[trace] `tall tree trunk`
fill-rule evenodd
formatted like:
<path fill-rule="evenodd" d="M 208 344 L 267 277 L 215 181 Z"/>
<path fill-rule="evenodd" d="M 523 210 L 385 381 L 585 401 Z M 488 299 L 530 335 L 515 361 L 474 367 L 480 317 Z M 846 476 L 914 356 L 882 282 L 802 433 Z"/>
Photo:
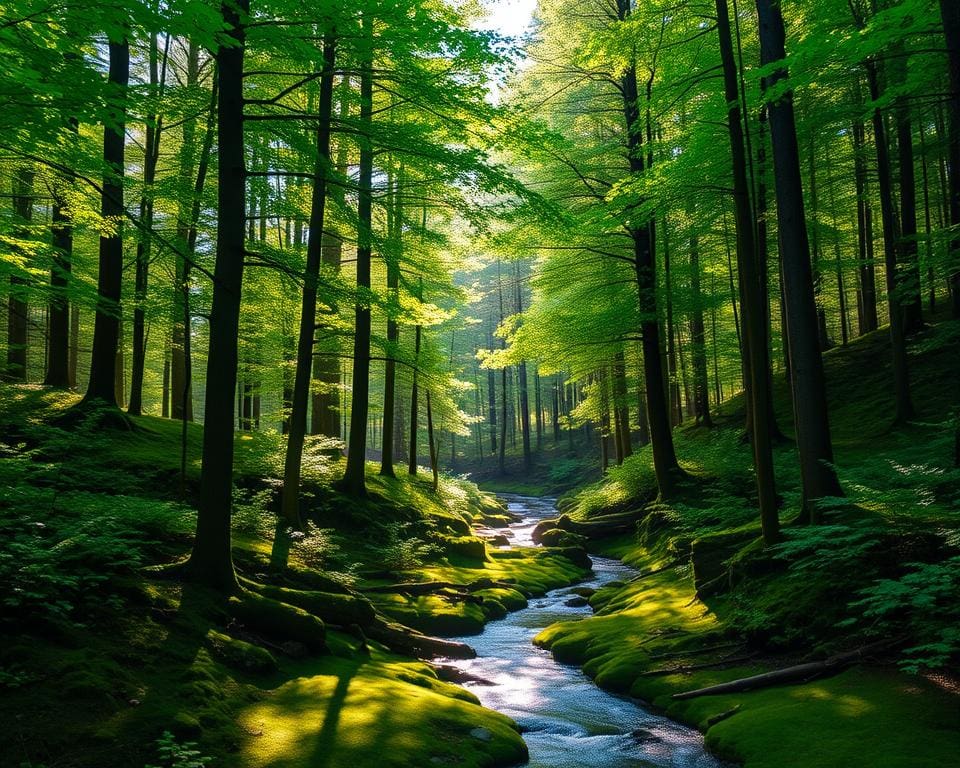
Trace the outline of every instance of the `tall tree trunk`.
<path fill-rule="evenodd" d="M 505 455 L 507 432 L 509 394 L 507 384 L 507 370 L 504 366 L 501 370 L 501 403 L 500 426 L 500 438 L 498 458 L 499 471 L 501 475 L 505 473 Z M 498 257 L 497 262 L 497 276 L 499 303 L 499 316 L 501 325 L 504 319 L 504 308 L 502 278 L 500 261 Z M 505 343 L 501 338 L 501 348 Z"/>
<path fill-rule="evenodd" d="M 520 417 L 524 468 L 527 473 L 531 470 L 532 464 L 530 430 L 531 426 L 530 419 L 526 360 L 521 360 L 518 367 L 518 382 Z M 517 314 L 522 318 L 523 308 L 522 289 L 521 284 L 519 262 L 515 269 L 516 300 Z"/>
<path fill-rule="evenodd" d="M 561 384 L 559 380 L 559 375 L 555 374 L 553 377 L 553 382 L 551 386 L 551 414 L 553 437 L 554 443 L 559 442 L 561 435 L 560 422 L 559 418 L 560 410 L 560 394 Z"/>
<path fill-rule="evenodd" d="M 196 535 L 189 566 L 198 579 L 225 592 L 238 589 L 232 561 L 230 524 L 232 500 L 233 438 L 233 413 L 237 376 L 239 322 L 245 247 L 244 226 L 246 212 L 243 107 L 243 67 L 245 47 L 245 31 L 241 20 L 249 16 L 249 0 L 230 0 L 221 5 L 221 13 L 232 44 L 220 46 L 217 53 L 218 91 L 218 225 L 205 398 L 202 464 Z"/>
<path fill-rule="evenodd" d="M 115 385 L 120 324 L 123 254 L 122 232 L 124 157 L 127 88 L 129 79 L 130 56 L 129 43 L 125 35 L 122 40 L 109 42 L 109 64 L 108 83 L 111 99 L 111 109 L 103 134 L 103 156 L 105 168 L 101 199 L 101 215 L 111 229 L 100 236 L 98 284 L 98 296 L 89 381 L 84 401 L 102 401 L 110 406 L 118 407 Z"/>
<path fill-rule="evenodd" d="M 660 497 L 667 498 L 673 492 L 679 470 L 672 437 L 669 406 L 664 387 L 664 370 L 660 355 L 660 339 L 661 331 L 657 308 L 654 245 L 655 230 L 652 225 L 631 227 L 629 233 L 633 243 L 633 257 L 641 321 L 641 340 L 643 353 L 647 408 L 656 478 Z M 639 111 L 636 68 L 631 64 L 623 73 L 621 82 L 629 161 L 631 173 L 638 174 L 644 170 L 643 137 Z M 631 0 L 617 0 L 618 18 L 623 22 L 631 14 Z"/>
<path fill-rule="evenodd" d="M 944 28 L 948 57 L 950 95 L 947 103 L 948 125 L 949 201 L 950 224 L 956 230 L 949 244 L 950 251 L 949 270 L 952 293 L 952 314 L 954 318 L 960 318 L 960 235 L 956 232 L 960 227 L 960 5 L 954 0 L 940 0 L 940 10 Z"/>
<path fill-rule="evenodd" d="M 411 391 L 410 424 L 408 466 L 408 474 L 412 476 L 417 475 L 418 459 L 418 447 L 417 443 L 418 433 L 418 391 L 419 365 L 422 331 L 422 326 L 418 323 L 415 328 L 414 351 L 414 366 Z M 418 285 L 418 301 L 422 301 L 422 275 Z"/>
<path fill-rule="evenodd" d="M 341 369 L 340 360 L 336 353 L 339 348 L 339 338 L 334 334 L 330 334 L 328 338 L 322 338 L 314 358 L 312 375 L 317 384 L 311 398 L 311 433 L 333 438 L 340 438 L 344 432 L 341 428 L 341 389 Z M 339 272 L 341 267 L 343 244 L 339 233 L 328 229 L 323 235 L 321 247 L 321 262 L 335 272 Z M 335 316 L 336 306 L 331 304 L 328 313 Z"/>
<path fill-rule="evenodd" d="M 192 217 L 196 202 L 196 185 L 192 194 L 184 192 L 178 202 L 177 243 L 179 252 L 175 255 L 170 378 L 171 392 L 170 417 L 183 421 L 193 421 L 193 396 L 187 382 L 192 362 L 186 352 L 189 324 L 190 256 L 187 242 L 191 227 L 196 227 L 196 220 Z M 196 118 L 189 115 L 184 121 L 180 154 L 179 181 L 181 190 L 186 190 L 193 179 L 197 162 L 195 142 Z M 199 78 L 199 44 L 192 40 L 188 44 L 186 68 L 186 84 L 188 89 L 196 88 Z"/>
<path fill-rule="evenodd" d="M 128 411 L 131 415 L 141 415 L 143 407 L 143 387 L 146 357 L 146 328 L 145 305 L 147 296 L 152 233 L 154 216 L 153 187 L 155 181 L 162 131 L 162 117 L 155 111 L 146 117 L 144 156 L 143 189 L 140 204 L 140 235 L 138 239 L 136 255 L 135 297 L 133 317 L 131 384 Z M 151 91 L 158 89 L 157 94 L 151 93 L 159 105 L 163 93 L 170 36 L 168 36 L 163 56 L 163 73 L 159 72 L 157 33 L 151 33 L 149 55 L 149 71 Z"/>
<path fill-rule="evenodd" d="M 624 459 L 632 455 L 632 449 L 630 428 L 629 407 L 627 399 L 626 365 L 624 353 L 622 349 L 615 352 L 614 363 L 612 370 L 613 378 L 613 394 L 615 418 L 620 446 L 621 458 Z"/>
<path fill-rule="evenodd" d="M 488 368 L 487 373 L 488 416 L 491 450 L 491 454 L 497 453 L 497 418 L 496 395 L 496 377 L 495 372 L 492 368 Z M 488 332 L 488 348 L 493 349 L 493 339 L 492 332 Z M 491 316 L 490 321 L 491 327 L 493 324 L 493 319 Z"/>
<path fill-rule="evenodd" d="M 430 464 L 432 472 L 432 487 L 435 492 L 439 490 L 439 478 L 437 448 L 434 436 L 434 430 L 430 389 L 426 389 L 426 398 L 427 432 L 428 439 Z"/>
<path fill-rule="evenodd" d="M 361 63 L 360 84 L 360 123 L 363 134 L 360 139 L 358 210 L 357 276 L 356 281 L 358 296 L 356 300 L 352 384 L 351 413 L 347 462 L 343 483 L 344 489 L 353 496 L 365 496 L 365 462 L 367 422 L 369 406 L 371 319 L 371 311 L 367 295 L 371 286 L 373 149 L 372 144 L 373 74 L 373 18 L 366 12 L 363 18 L 363 34 L 366 59 Z"/>
<path fill-rule="evenodd" d="M 402 245 L 402 210 L 400 193 L 403 182 L 403 169 L 401 165 L 394 187 L 392 206 L 387 215 L 391 222 L 391 234 L 386 252 L 387 280 L 387 288 L 390 295 L 391 308 L 387 320 L 387 358 L 385 366 L 383 410 L 383 426 L 380 475 L 394 477 L 394 427 L 396 384 L 396 359 L 399 349 L 399 326 L 395 314 L 399 309 L 400 249 Z"/>
<path fill-rule="evenodd" d="M 765 316 L 755 241 L 755 221 L 751 210 L 746 170 L 746 158 L 738 96 L 737 75 L 731 38 L 727 0 L 715 0 L 718 20 L 718 34 L 728 113 L 727 118 L 732 157 L 734 210 L 739 274 L 740 278 L 744 336 L 748 341 L 749 354 L 747 395 L 752 405 L 752 423 L 751 442 L 753 449 L 763 539 L 767 546 L 779 540 L 779 527 L 769 419 L 770 407 L 763 324 Z"/>
<path fill-rule="evenodd" d="M 896 101 L 894 112 L 897 129 L 897 138 L 900 197 L 900 239 L 898 244 L 900 269 L 901 301 L 904 317 L 904 333 L 911 334 L 919 331 L 923 324 L 920 274 L 918 260 L 916 198 L 916 187 L 912 127 L 909 105 L 905 97 L 900 96 Z M 902 74 L 900 80 L 905 80 L 906 60 L 901 63 Z"/>
<path fill-rule="evenodd" d="M 71 378 L 70 355 L 70 303 L 67 297 L 67 290 L 70 284 L 73 253 L 73 230 L 63 187 L 58 185 L 55 189 L 52 213 L 52 231 L 54 252 L 50 278 L 51 296 L 49 307 L 49 324 L 48 361 L 44 385 L 65 389 L 75 385 L 75 378 Z M 78 129 L 77 120 L 69 120 L 69 130 L 75 133 Z M 62 185 L 72 184 L 72 178 L 68 174 L 58 182 Z"/>
<path fill-rule="evenodd" d="M 852 128 L 854 159 L 854 172 L 857 200 L 858 252 L 859 265 L 858 272 L 859 283 L 858 298 L 858 334 L 863 335 L 877 329 L 878 323 L 875 272 L 872 255 L 873 234 L 869 199 L 867 189 L 866 132 L 862 120 L 855 119 Z M 859 97 L 859 80 L 857 89 Z"/>
<path fill-rule="evenodd" d="M 878 187 L 880 196 L 884 246 L 887 298 L 890 318 L 890 329 L 895 405 L 895 423 L 904 424 L 912 418 L 914 413 L 910 392 L 909 369 L 907 354 L 903 311 L 902 307 L 896 231 L 896 218 L 894 210 L 889 153 L 884 118 L 880 108 L 875 106 L 873 112 L 873 123 L 877 162 Z M 876 63 L 870 59 L 866 64 L 871 100 L 876 104 L 881 94 Z"/>
<path fill-rule="evenodd" d="M 709 428 L 713 426 L 709 406 L 709 389 L 702 293 L 701 288 L 701 274 L 699 256 L 699 241 L 695 230 L 690 236 L 690 255 L 691 289 L 693 306 L 690 324 L 692 351 L 693 379 L 693 398 L 696 423 Z"/>
<path fill-rule="evenodd" d="M 289 426 L 284 467 L 284 480 L 281 507 L 282 515 L 289 525 L 297 529 L 301 527 L 299 503 L 302 455 L 306 432 L 312 367 L 318 284 L 320 278 L 327 184 L 326 174 L 329 166 L 332 105 L 336 40 L 334 29 L 329 29 L 324 32 L 323 55 L 323 73 L 320 80 L 319 119 L 316 135 L 316 153 L 306 258 L 293 390 L 290 405 Z"/>
<path fill-rule="evenodd" d="M 8 319 L 7 352 L 5 379 L 12 382 L 27 382 L 28 333 L 28 311 L 27 294 L 24 282 L 20 277 L 11 276 L 7 315 Z M 17 167 L 13 183 L 13 201 L 14 215 L 20 230 L 20 237 L 29 238 L 29 225 L 32 219 L 34 187 L 34 170 L 26 166 Z"/>
<path fill-rule="evenodd" d="M 534 400 L 536 431 L 536 447 L 539 452 L 542 448 L 544 428 L 544 422 L 541 393 L 541 382 L 539 372 L 539 367 L 534 371 Z"/>
<path fill-rule="evenodd" d="M 773 149 L 782 268 L 798 451 L 800 459 L 804 501 L 812 522 L 818 520 L 817 499 L 843 495 L 833 466 L 833 455 L 828 416 L 825 380 L 817 330 L 818 324 L 809 246 L 806 233 L 800 165 L 792 98 L 789 92 L 768 103 Z M 778 0 L 756 0 L 760 25 L 761 55 L 764 66 L 785 59 L 785 33 Z M 768 78 L 768 88 L 787 76 L 786 70 L 781 68 Z"/>

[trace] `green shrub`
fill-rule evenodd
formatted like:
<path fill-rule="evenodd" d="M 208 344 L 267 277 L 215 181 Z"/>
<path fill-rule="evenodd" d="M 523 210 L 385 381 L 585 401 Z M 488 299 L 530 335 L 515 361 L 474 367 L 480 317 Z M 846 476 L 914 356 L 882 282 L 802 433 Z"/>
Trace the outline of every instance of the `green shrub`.
<path fill-rule="evenodd" d="M 214 758 L 204 756 L 196 748 L 196 743 L 192 742 L 179 743 L 170 731 L 165 731 L 157 741 L 157 749 L 161 765 L 148 765 L 144 768 L 205 768 Z"/>

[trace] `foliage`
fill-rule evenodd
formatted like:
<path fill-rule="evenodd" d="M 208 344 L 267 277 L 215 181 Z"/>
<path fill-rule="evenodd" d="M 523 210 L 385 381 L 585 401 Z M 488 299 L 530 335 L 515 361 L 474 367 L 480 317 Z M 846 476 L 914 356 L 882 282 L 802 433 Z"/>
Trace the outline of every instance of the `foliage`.
<path fill-rule="evenodd" d="M 385 539 L 381 549 L 382 563 L 389 570 L 407 570 L 419 567 L 442 552 L 438 545 L 426 542 L 410 533 L 410 523 L 392 522 L 385 527 Z"/>
<path fill-rule="evenodd" d="M 144 768 L 203 768 L 212 762 L 213 758 L 204 756 L 197 748 L 196 742 L 179 742 L 170 731 L 165 731 L 157 741 L 157 750 L 161 765 L 149 765 Z"/>
<path fill-rule="evenodd" d="M 861 619 L 847 619 L 843 625 L 865 624 L 869 632 L 888 637 L 891 632 L 908 632 L 910 637 L 925 641 L 905 649 L 901 667 L 911 672 L 944 667 L 960 653 L 960 609 L 956 597 L 960 592 L 960 557 L 955 556 L 938 563 L 909 563 L 903 575 L 895 579 L 880 579 L 860 591 L 860 598 L 850 603 L 850 609 L 860 614 Z"/>

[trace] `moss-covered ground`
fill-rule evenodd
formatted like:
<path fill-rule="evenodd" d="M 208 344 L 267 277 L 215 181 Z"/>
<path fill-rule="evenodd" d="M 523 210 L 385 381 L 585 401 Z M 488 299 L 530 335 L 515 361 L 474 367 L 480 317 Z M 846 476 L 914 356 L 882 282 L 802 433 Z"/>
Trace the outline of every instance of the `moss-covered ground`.
<path fill-rule="evenodd" d="M 602 522 L 622 513 L 636 518 L 636 531 L 591 540 L 591 550 L 635 565 L 643 576 L 626 584 L 614 584 L 591 596 L 592 618 L 550 626 L 535 639 L 564 662 L 580 664 L 600 686 L 646 700 L 673 717 L 701 728 L 712 751 L 752 768 L 794 765 L 819 768 L 944 768 L 955 765 L 960 751 L 960 688 L 957 679 L 960 570 L 955 532 L 960 526 L 960 473 L 954 465 L 955 416 L 960 370 L 960 323 L 944 322 L 928 327 L 911 345 L 911 375 L 918 420 L 893 430 L 886 332 L 870 335 L 825 355 L 838 472 L 848 497 L 824 508 L 825 526 L 813 527 L 798 522 L 799 490 L 794 446 L 789 440 L 776 449 L 784 543 L 770 552 L 760 547 L 748 448 L 741 439 L 743 413 L 736 401 L 726 404 L 714 430 L 687 428 L 676 431 L 677 451 L 688 477 L 674 497 L 656 502 L 649 455 L 644 451 L 597 484 L 561 499 L 560 508 L 575 521 Z M 749 691 L 676 700 L 673 695 L 887 641 L 892 647 L 873 651 L 858 665 L 839 668 L 839 674 Z M 778 418 L 785 433 L 791 433 L 786 382 L 776 382 Z"/>
<path fill-rule="evenodd" d="M 511 720 L 480 706 L 470 692 L 439 679 L 433 666 L 400 654 L 363 634 L 367 623 L 394 619 L 431 633 L 454 635 L 478 631 L 484 622 L 525 604 L 526 596 L 575 581 L 585 572 L 558 551 L 492 550 L 472 533 L 472 524 L 503 523 L 504 507 L 471 483 L 444 477 L 436 494 L 426 478 L 383 478 L 370 466 L 367 498 L 358 501 L 339 494 L 331 484 L 342 472 L 342 461 L 321 442 L 309 447 L 305 469 L 308 527 L 304 536 L 287 537 L 276 523 L 280 439 L 257 433 L 237 435 L 234 555 L 243 591 L 230 599 L 181 580 L 176 569 L 165 568 L 188 554 L 196 512 L 190 506 L 198 481 L 200 427 L 187 425 L 187 477 L 180 482 L 180 424 L 151 417 L 106 421 L 95 413 L 73 418 L 77 397 L 38 387 L 3 387 L 0 391 L 0 576 L 6 590 L 0 629 L 0 717 L 8 724 L 0 746 L 0 765 L 130 767 L 171 763 L 158 751 L 158 739 L 168 730 L 178 750 L 192 749 L 222 766 L 501 766 L 521 762 L 527 750 Z M 369 587 L 409 582 L 443 581 L 455 586 L 415 598 L 393 591 L 362 594 Z M 468 593 L 459 586 L 489 579 Z"/>

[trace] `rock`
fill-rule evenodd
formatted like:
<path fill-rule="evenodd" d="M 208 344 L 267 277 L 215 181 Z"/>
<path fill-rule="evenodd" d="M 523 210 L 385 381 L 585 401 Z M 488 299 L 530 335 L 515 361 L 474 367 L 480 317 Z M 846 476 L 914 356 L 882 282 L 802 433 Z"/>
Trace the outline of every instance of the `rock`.
<path fill-rule="evenodd" d="M 304 643 L 296 641 L 286 641 L 280 644 L 280 648 L 284 653 L 293 658 L 298 659 L 306 657 L 309 652 L 308 648 Z"/>
<path fill-rule="evenodd" d="M 484 727 L 476 727 L 471 729 L 470 734 L 472 737 L 481 741 L 488 742 L 493 739 L 493 733 L 488 729 Z"/>
<path fill-rule="evenodd" d="M 647 729 L 636 729 L 630 733 L 632 738 L 641 743 L 648 743 L 660 741 L 660 738 Z"/>
<path fill-rule="evenodd" d="M 507 546 L 511 543 L 508 537 L 502 534 L 496 534 L 496 535 L 485 537 L 488 544 L 492 546 Z"/>
<path fill-rule="evenodd" d="M 583 607 L 589 605 L 588 601 L 583 597 L 578 596 L 570 599 L 564 602 L 564 605 L 568 607 Z"/>

